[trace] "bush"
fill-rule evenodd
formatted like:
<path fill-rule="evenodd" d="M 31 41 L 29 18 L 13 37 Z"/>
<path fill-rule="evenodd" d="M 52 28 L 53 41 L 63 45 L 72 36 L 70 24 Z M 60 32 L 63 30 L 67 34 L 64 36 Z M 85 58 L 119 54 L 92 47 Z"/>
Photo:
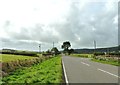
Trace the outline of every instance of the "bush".
<path fill-rule="evenodd" d="M 32 56 L 36 56 L 34 57 L 38 56 L 37 53 L 38 52 L 32 52 L 20 51 L 5 51 L 7 50 L 4 51 L 3 49 L 1 53 L 4 54 L 10 54 L 19 55 Z"/>
<path fill-rule="evenodd" d="M 94 55 L 96 56 L 101 55 L 105 55 L 105 53 L 101 52 L 95 52 Z"/>
<path fill-rule="evenodd" d="M 109 55 L 120 55 L 120 52 L 116 52 L 114 53 L 109 53 Z"/>
<path fill-rule="evenodd" d="M 79 57 L 88 58 L 90 56 L 86 54 L 73 54 L 73 56 Z"/>
<path fill-rule="evenodd" d="M 4 77 L 4 74 L 9 74 L 17 69 L 22 67 L 28 67 L 38 63 L 37 64 L 45 60 L 50 58 L 50 57 L 39 57 L 39 58 L 34 58 L 35 59 L 17 60 L 18 61 L 4 62 L 2 63 L 2 70 L 3 72 L 2 73 L 5 73 L 3 74 Z M 5 75 L 5 76 L 7 76 Z"/>

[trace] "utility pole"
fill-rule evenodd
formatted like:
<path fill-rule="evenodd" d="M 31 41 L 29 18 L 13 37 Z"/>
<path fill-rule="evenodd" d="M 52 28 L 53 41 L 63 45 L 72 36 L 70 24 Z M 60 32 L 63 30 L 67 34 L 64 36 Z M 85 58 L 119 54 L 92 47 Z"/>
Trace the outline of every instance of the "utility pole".
<path fill-rule="evenodd" d="M 39 44 L 39 54 L 41 51 L 41 44 Z"/>
<path fill-rule="evenodd" d="M 94 54 L 96 51 L 96 41 L 94 39 Z"/>
<path fill-rule="evenodd" d="M 53 43 L 53 49 L 54 47 L 54 41 Z"/>
<path fill-rule="evenodd" d="M 107 50 L 109 56 L 110 51 L 108 47 Z"/>

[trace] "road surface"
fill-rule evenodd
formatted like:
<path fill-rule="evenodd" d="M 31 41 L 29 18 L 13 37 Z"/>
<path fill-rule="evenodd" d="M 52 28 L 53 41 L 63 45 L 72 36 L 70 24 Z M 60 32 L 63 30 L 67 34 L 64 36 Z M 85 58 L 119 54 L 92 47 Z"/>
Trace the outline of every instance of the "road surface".
<path fill-rule="evenodd" d="M 73 57 L 67 56 L 63 56 L 62 59 L 64 70 L 66 81 L 66 83 L 118 83 L 118 78 L 119 80 L 118 73 L 118 67 L 116 66 L 105 64 L 100 63 L 91 61 L 90 59 L 86 58 Z"/>

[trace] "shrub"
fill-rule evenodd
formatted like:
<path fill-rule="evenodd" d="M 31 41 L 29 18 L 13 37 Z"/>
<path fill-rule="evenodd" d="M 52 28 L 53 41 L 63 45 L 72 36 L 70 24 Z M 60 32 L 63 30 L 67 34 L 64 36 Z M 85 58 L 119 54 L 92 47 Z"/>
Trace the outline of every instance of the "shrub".
<path fill-rule="evenodd" d="M 5 54 L 10 54 L 19 55 L 32 56 L 36 56 L 34 57 L 38 56 L 37 53 L 38 52 L 32 52 L 20 51 L 4 51 L 4 50 L 0 53 Z"/>
<path fill-rule="evenodd" d="M 95 52 L 94 55 L 96 56 L 101 55 L 105 55 L 105 53 L 101 52 Z"/>
<path fill-rule="evenodd" d="M 120 52 L 116 52 L 114 53 L 109 53 L 109 55 L 120 55 Z"/>
<path fill-rule="evenodd" d="M 8 74 L 14 71 L 19 68 L 24 67 L 33 66 L 31 65 L 37 64 L 41 62 L 50 58 L 51 57 L 41 57 L 39 58 L 29 59 L 23 60 L 19 60 L 8 62 L 3 62 L 2 65 L 2 70 L 4 74 Z M 3 74 L 3 76 L 4 76 L 4 75 Z"/>

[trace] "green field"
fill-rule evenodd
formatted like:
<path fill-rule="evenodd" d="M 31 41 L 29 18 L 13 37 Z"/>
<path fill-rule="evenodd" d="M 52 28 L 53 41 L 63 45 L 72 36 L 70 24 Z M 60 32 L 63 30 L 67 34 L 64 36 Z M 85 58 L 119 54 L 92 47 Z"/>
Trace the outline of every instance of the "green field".
<path fill-rule="evenodd" d="M 97 59 L 93 58 L 93 54 L 73 54 L 70 56 L 76 57 L 89 58 L 91 58 L 92 61 L 101 63 L 113 65 L 118 66 L 120 66 L 120 63 L 118 61 L 111 59 L 104 60 L 102 59 Z M 103 57 L 104 57 L 104 56 L 103 55 Z"/>
<path fill-rule="evenodd" d="M 39 64 L 35 65 L 31 67 L 25 67 L 21 69 L 16 70 L 16 71 L 8 76 L 7 76 L 2 79 L 4 81 L 2 82 L 13 83 L 35 83 L 33 84 L 42 83 L 48 83 L 46 84 L 51 83 L 61 83 L 62 79 L 62 70 L 61 61 L 61 57 L 59 56 L 55 57 L 54 57 Z"/>
<path fill-rule="evenodd" d="M 94 58 L 90 60 L 101 63 L 108 64 L 116 66 L 120 66 L 120 63 L 118 61 L 112 60 L 104 60 L 94 59 Z"/>
<path fill-rule="evenodd" d="M 92 54 L 73 54 L 70 56 L 79 57 L 86 58 L 90 58 L 94 55 Z"/>
<path fill-rule="evenodd" d="M 27 56 L 19 55 L 6 54 L 0 54 L 0 61 L 4 62 L 15 61 L 19 59 L 20 60 L 31 59 L 36 57 Z"/>

